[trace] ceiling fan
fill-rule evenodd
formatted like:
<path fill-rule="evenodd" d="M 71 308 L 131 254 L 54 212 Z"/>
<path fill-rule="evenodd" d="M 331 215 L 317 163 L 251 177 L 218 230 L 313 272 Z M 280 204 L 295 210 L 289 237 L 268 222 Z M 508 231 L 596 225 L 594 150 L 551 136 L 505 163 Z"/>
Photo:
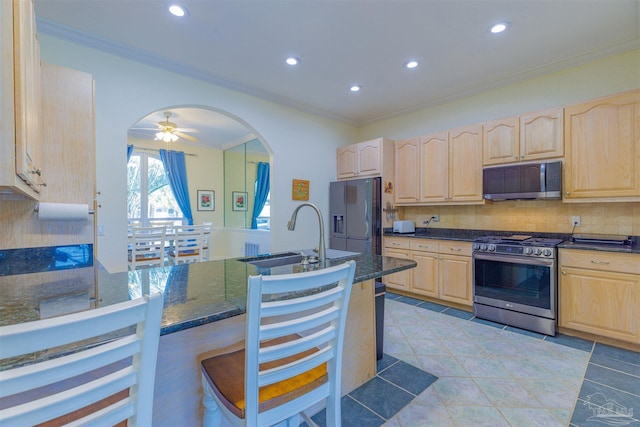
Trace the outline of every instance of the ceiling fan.
<path fill-rule="evenodd" d="M 197 132 L 196 129 L 179 128 L 177 125 L 169 120 L 173 113 L 166 111 L 164 115 L 166 119 L 157 123 L 157 128 L 152 130 L 157 130 L 155 136 L 155 140 L 167 142 L 174 142 L 181 138 L 185 139 L 192 142 L 198 142 L 197 138 L 184 132 Z"/>

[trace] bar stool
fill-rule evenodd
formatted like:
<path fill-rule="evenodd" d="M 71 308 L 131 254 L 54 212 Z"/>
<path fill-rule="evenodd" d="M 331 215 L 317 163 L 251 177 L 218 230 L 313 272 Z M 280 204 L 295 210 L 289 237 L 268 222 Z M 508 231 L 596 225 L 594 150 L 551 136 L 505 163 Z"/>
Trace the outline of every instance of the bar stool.
<path fill-rule="evenodd" d="M 349 261 L 343 264 L 315 271 L 283 275 L 251 276 L 248 281 L 246 336 L 243 348 L 213 356 L 205 353 L 198 358 L 201 366 L 205 412 L 203 422 L 204 427 L 221 426 L 222 414 L 235 426 L 270 426 L 288 420 L 289 425 L 297 425 L 299 414 L 311 427 L 316 425 L 303 411 L 326 398 L 328 426 L 340 426 L 341 414 L 341 375 L 343 342 L 348 303 L 355 271 L 355 261 Z"/>

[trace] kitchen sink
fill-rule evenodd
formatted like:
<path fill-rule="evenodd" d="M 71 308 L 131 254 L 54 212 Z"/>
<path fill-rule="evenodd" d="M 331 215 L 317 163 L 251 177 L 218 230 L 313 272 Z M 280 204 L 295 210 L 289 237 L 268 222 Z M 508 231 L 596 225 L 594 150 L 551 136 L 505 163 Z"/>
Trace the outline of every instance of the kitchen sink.
<path fill-rule="evenodd" d="M 245 262 L 263 268 L 268 268 L 280 266 L 300 263 L 304 257 L 300 253 L 286 252 L 287 253 L 264 255 L 254 257 L 242 258 L 238 261 Z"/>

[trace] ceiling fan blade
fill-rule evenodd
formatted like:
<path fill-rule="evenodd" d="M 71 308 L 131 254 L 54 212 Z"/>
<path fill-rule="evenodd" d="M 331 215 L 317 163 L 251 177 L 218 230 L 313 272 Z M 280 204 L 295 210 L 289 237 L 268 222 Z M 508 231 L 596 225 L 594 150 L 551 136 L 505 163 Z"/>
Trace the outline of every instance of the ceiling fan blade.
<path fill-rule="evenodd" d="M 198 142 L 198 140 L 197 138 L 187 134 L 180 132 L 174 131 L 173 133 L 178 136 L 192 142 Z"/>
<path fill-rule="evenodd" d="M 175 131 L 184 132 L 198 133 L 198 130 L 193 128 L 184 128 L 178 127 L 180 128 L 176 128 Z"/>
<path fill-rule="evenodd" d="M 161 128 L 157 127 L 152 128 L 148 127 L 134 127 L 129 129 L 133 131 L 144 130 L 151 130 L 155 131 L 162 130 Z"/>

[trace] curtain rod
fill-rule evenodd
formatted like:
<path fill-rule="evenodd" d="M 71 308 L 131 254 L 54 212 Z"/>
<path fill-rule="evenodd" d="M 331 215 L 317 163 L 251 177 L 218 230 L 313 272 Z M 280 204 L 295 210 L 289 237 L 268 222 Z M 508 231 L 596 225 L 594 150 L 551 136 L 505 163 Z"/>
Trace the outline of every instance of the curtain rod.
<path fill-rule="evenodd" d="M 159 152 L 159 149 L 141 148 L 135 147 L 134 145 L 134 151 L 142 151 L 155 152 Z M 197 154 L 185 153 L 184 152 L 185 156 L 189 156 L 198 157 L 198 155 Z"/>

